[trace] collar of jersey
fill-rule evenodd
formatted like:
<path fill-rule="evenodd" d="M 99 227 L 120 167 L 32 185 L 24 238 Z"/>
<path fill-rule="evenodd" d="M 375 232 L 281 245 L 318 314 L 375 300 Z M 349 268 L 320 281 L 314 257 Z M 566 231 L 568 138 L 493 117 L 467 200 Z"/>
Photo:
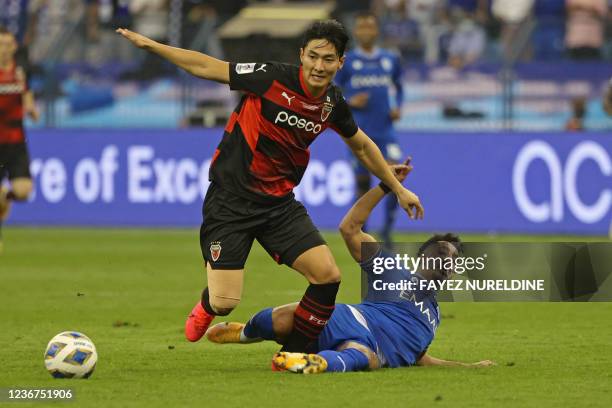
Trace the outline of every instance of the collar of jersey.
<path fill-rule="evenodd" d="M 299 67 L 299 79 L 300 85 L 304 93 L 307 97 L 308 98 L 313 100 L 317 100 L 323 96 L 326 92 L 330 85 L 317 97 L 313 96 L 311 92 L 308 89 L 303 77 L 303 68 L 301 64 Z"/>
<path fill-rule="evenodd" d="M 372 51 L 373 52 L 369 53 L 364 50 L 360 47 L 356 47 L 355 49 L 355 53 L 360 56 L 363 57 L 372 59 L 378 57 L 380 53 L 380 48 L 376 46 L 375 46 Z"/>

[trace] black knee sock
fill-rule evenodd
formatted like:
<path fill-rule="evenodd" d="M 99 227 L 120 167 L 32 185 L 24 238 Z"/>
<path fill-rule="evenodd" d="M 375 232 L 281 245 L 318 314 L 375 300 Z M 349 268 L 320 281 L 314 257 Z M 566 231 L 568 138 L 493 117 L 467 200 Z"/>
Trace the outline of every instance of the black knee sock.
<path fill-rule="evenodd" d="M 202 291 L 201 302 L 202 306 L 207 313 L 214 316 L 218 314 L 214 311 L 214 310 L 210 304 L 208 287 L 207 287 Z"/>
<path fill-rule="evenodd" d="M 310 284 L 298 306 L 294 314 L 294 322 L 293 329 L 283 346 L 282 351 L 299 352 L 305 352 L 311 344 L 317 341 L 319 335 L 324 328 L 331 316 L 335 306 L 335 301 L 339 286 L 339 282 L 324 284 Z"/>

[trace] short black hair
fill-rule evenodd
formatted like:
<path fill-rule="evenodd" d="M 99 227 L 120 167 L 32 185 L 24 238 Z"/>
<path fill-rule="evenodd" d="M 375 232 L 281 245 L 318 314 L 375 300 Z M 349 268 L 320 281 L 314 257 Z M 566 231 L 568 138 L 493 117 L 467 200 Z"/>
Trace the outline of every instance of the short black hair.
<path fill-rule="evenodd" d="M 418 255 L 423 254 L 427 247 L 440 241 L 450 242 L 457 250 L 459 254 L 463 254 L 463 245 L 458 235 L 451 233 L 447 233 L 445 234 L 436 234 L 434 235 L 422 244 L 418 251 Z"/>
<path fill-rule="evenodd" d="M 307 45 L 311 40 L 318 39 L 324 39 L 334 45 L 338 56 L 343 57 L 349 37 L 343 25 L 339 21 L 332 19 L 327 20 L 322 20 L 314 22 L 308 27 L 303 36 L 302 44 L 302 48 L 305 49 Z"/>

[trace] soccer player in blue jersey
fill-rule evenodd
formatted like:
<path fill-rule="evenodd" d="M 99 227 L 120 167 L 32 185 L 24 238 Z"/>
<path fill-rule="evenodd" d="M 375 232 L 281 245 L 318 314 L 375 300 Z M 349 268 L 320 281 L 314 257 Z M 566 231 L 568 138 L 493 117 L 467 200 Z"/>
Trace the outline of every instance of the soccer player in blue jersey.
<path fill-rule="evenodd" d="M 376 46 L 379 30 L 376 16 L 368 11 L 356 16 L 353 35 L 357 44 L 356 48 L 347 53 L 344 67 L 336 74 L 335 81 L 342 89 L 357 122 L 378 146 L 389 163 L 396 163 L 401 160 L 402 154 L 393 129 L 393 122 L 400 118 L 400 110 L 403 98 L 403 90 L 401 80 L 402 69 L 400 59 L 395 53 Z M 386 200 L 384 222 L 381 232 L 381 240 L 389 244 L 391 240 L 391 231 L 394 223 L 397 206 L 397 201 L 390 197 Z M 370 190 L 371 176 L 367 169 L 356 160 L 352 159 L 357 185 L 357 199 Z M 393 99 L 391 94 L 393 87 L 396 91 Z"/>
<path fill-rule="evenodd" d="M 365 301 L 355 305 L 337 304 L 331 318 L 323 330 L 314 349 L 311 354 L 303 353 L 279 352 L 272 358 L 273 369 L 308 374 L 327 372 L 343 372 L 390 367 L 438 365 L 453 366 L 489 366 L 495 364 L 488 360 L 469 364 L 439 359 L 428 355 L 427 350 L 434 337 L 440 321 L 440 315 L 435 292 L 414 290 L 394 291 L 369 291 Z M 380 275 L 373 275 L 373 260 L 378 257 L 392 256 L 377 245 L 373 237 L 361 230 L 371 212 L 388 192 L 386 186 L 380 185 L 370 190 L 355 203 L 341 223 L 340 230 L 350 253 L 368 274 L 368 285 L 371 290 L 374 279 L 383 279 L 386 284 L 408 280 L 418 284 L 418 280 L 446 280 L 453 271 L 420 269 L 414 275 L 405 270 L 389 270 Z M 282 344 L 291 331 L 294 313 L 298 303 L 265 309 L 252 317 L 246 324 L 231 322 L 220 323 L 210 328 L 205 336 L 214 343 L 250 343 L 265 340 L 274 340 Z M 461 243 L 457 235 L 433 235 L 418 251 L 425 257 L 457 257 L 461 251 Z M 412 167 L 394 166 L 397 179 L 403 181 Z M 374 250 L 368 255 L 362 254 L 363 242 L 372 244 Z M 319 306 L 309 299 L 307 307 L 315 309 Z"/>

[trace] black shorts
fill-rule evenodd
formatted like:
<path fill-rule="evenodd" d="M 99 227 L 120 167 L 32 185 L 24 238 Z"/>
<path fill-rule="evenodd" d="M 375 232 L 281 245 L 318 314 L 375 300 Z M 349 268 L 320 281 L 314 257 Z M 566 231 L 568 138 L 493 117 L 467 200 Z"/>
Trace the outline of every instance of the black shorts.
<path fill-rule="evenodd" d="M 291 266 L 299 255 L 312 248 L 326 243 L 310 218 L 304 206 L 293 198 L 274 204 L 264 204 L 248 200 L 223 189 L 214 183 L 210 184 L 203 206 L 203 221 L 200 232 L 200 245 L 204 259 L 215 269 L 243 269 L 253 242 L 256 239 L 277 263 Z"/>
<path fill-rule="evenodd" d="M 7 144 L 0 144 L 0 181 L 2 181 L 7 175 L 10 180 L 17 178 L 31 178 L 30 169 L 30 161 L 27 147 L 25 143 L 17 143 L 13 144 L 9 143 Z"/>

